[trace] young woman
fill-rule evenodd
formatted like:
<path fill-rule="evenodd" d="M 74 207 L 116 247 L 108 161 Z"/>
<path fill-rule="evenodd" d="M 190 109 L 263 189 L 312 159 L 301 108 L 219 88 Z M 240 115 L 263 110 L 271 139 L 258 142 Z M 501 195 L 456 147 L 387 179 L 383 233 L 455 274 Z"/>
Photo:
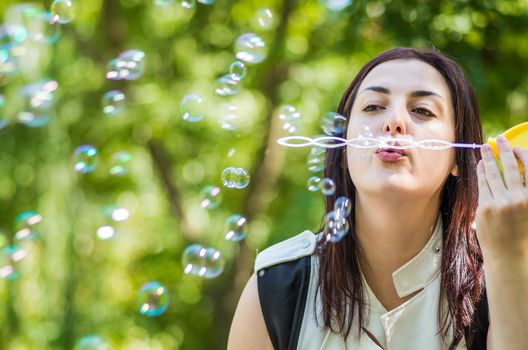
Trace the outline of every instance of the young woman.
<path fill-rule="evenodd" d="M 479 150 L 465 149 L 429 150 L 420 148 L 396 149 L 403 140 L 439 139 L 451 142 L 482 143 L 480 116 L 475 96 L 463 72 L 456 63 L 435 51 L 399 48 L 385 52 L 368 62 L 356 76 L 342 98 L 337 112 L 348 119 L 348 128 L 341 137 L 352 139 L 368 132 L 371 136 L 400 139 L 393 144 L 396 148 L 358 149 L 353 147 L 328 149 L 326 155 L 325 176 L 334 179 L 337 188 L 335 195 L 325 197 L 326 212 L 332 212 L 336 198 L 344 196 L 350 199 L 353 208 L 346 219 L 349 226 L 348 234 L 336 243 L 328 242 L 323 234 L 316 235 L 307 231 L 267 249 L 257 256 L 254 273 L 243 292 L 232 323 L 228 350 L 273 349 L 389 349 L 394 350 L 425 349 L 528 349 L 528 211 L 527 173 L 520 171 L 519 162 L 528 167 L 528 151 L 510 147 L 504 138 L 498 137 L 501 171 L 489 146 L 485 145 Z"/>

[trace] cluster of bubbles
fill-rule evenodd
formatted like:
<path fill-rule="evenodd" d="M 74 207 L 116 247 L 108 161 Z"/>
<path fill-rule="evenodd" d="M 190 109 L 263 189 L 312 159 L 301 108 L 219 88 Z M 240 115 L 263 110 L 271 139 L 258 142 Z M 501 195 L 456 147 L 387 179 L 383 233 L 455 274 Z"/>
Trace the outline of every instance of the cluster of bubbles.
<path fill-rule="evenodd" d="M 333 243 L 339 242 L 348 232 L 349 230 L 348 216 L 350 215 L 352 206 L 350 199 L 342 196 L 337 198 L 334 204 L 334 209 L 326 214 L 325 218 L 324 229 L 324 236 L 326 241 Z"/>
<path fill-rule="evenodd" d="M 74 17 L 74 3 L 70 0 L 54 0 L 51 5 L 49 11 L 43 10 L 38 4 L 25 3 L 12 6 L 6 10 L 7 23 L 0 24 L 0 75 L 5 81 L 9 81 L 24 73 L 34 77 L 35 65 L 38 60 L 40 45 L 53 45 L 61 38 L 61 25 L 71 22 Z M 41 77 L 22 86 L 17 94 L 8 100 L 0 93 L 0 129 L 4 128 L 12 120 L 33 128 L 39 128 L 48 124 L 53 116 L 55 100 L 55 95 L 58 85 L 56 81 Z M 13 111 L 12 115 L 6 115 L 6 104 L 9 104 L 9 110 Z"/>
<path fill-rule="evenodd" d="M 19 266 L 20 262 L 28 255 L 29 246 L 26 244 L 40 237 L 40 224 L 42 220 L 42 216 L 34 211 L 23 211 L 15 218 L 14 229 L 14 233 L 12 241 L 11 243 L 5 234 L 0 233 L 0 278 L 7 280 L 16 280 L 20 275 Z"/>
<path fill-rule="evenodd" d="M 307 182 L 307 186 L 309 191 L 314 192 L 320 191 L 326 196 L 333 195 L 336 189 L 336 185 L 332 179 L 327 177 L 321 178 L 317 176 L 310 176 Z"/>
<path fill-rule="evenodd" d="M 92 145 L 81 145 L 74 150 L 73 159 L 73 167 L 76 172 L 83 174 L 91 173 L 95 171 L 99 163 L 98 152 L 97 148 Z M 128 151 L 119 151 L 112 154 L 110 158 L 110 162 L 108 166 L 109 170 L 108 171 L 109 175 L 114 176 L 123 176 L 128 174 L 132 156 Z"/>
<path fill-rule="evenodd" d="M 184 273 L 186 274 L 210 279 L 218 277 L 223 271 L 225 262 L 220 252 L 214 248 L 210 247 L 205 247 L 199 244 L 192 244 L 185 249 L 182 256 L 182 265 L 184 269 Z"/>

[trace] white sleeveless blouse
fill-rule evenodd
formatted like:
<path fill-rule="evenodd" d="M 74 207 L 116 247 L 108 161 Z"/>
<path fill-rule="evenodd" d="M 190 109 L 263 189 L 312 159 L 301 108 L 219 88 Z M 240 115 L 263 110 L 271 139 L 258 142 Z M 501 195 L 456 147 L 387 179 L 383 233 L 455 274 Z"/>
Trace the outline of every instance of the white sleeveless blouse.
<path fill-rule="evenodd" d="M 363 277 L 363 282 L 368 300 L 366 312 L 366 328 L 371 335 L 375 337 L 380 346 L 363 331 L 361 338 L 357 338 L 356 318 L 350 334 L 346 341 L 339 335 L 318 326 L 314 312 L 321 314 L 322 309 L 320 299 L 316 297 L 318 269 L 318 260 L 315 254 L 316 236 L 312 232 L 307 231 L 269 248 L 258 254 L 255 265 L 255 271 L 283 262 L 294 260 L 311 254 L 311 276 L 297 350 L 323 350 L 338 349 L 361 350 L 412 350 L 417 349 L 438 350 L 447 349 L 449 345 L 442 341 L 438 319 L 440 291 L 440 270 L 442 247 L 442 224 L 440 218 L 431 238 L 418 254 L 392 274 L 393 282 L 399 297 L 404 297 L 418 291 L 418 293 L 401 305 L 390 311 L 386 310 L 373 293 Z M 464 337 L 457 346 L 456 350 L 467 350 Z M 444 301 L 444 310 L 447 310 L 447 301 Z M 314 300 L 317 304 L 314 311 Z"/>

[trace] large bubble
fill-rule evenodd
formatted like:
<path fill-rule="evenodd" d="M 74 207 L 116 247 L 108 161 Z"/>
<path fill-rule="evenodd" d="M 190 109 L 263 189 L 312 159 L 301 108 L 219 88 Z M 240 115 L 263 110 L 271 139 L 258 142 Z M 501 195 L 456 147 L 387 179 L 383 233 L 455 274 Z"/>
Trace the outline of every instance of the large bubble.
<path fill-rule="evenodd" d="M 55 0 L 52 4 L 50 9 L 53 16 L 52 20 L 59 23 L 64 24 L 68 23 L 72 21 L 74 17 L 74 8 L 72 0 Z"/>
<path fill-rule="evenodd" d="M 228 188 L 234 188 L 241 189 L 246 188 L 250 181 L 250 176 L 247 170 L 241 168 L 229 167 L 223 170 L 221 178 L 223 185 Z"/>

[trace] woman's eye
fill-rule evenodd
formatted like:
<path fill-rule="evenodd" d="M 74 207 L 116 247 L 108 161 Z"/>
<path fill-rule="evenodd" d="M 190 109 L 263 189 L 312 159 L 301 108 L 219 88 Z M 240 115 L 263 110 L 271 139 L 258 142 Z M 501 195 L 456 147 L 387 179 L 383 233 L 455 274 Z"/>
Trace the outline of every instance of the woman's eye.
<path fill-rule="evenodd" d="M 376 105 L 370 104 L 368 105 L 361 110 L 364 112 L 368 112 L 375 111 L 381 109 L 383 109 L 383 107 Z"/>
<path fill-rule="evenodd" d="M 421 107 L 417 107 L 412 110 L 414 112 L 425 116 L 429 116 L 431 117 L 436 116 L 431 111 L 425 108 Z"/>

